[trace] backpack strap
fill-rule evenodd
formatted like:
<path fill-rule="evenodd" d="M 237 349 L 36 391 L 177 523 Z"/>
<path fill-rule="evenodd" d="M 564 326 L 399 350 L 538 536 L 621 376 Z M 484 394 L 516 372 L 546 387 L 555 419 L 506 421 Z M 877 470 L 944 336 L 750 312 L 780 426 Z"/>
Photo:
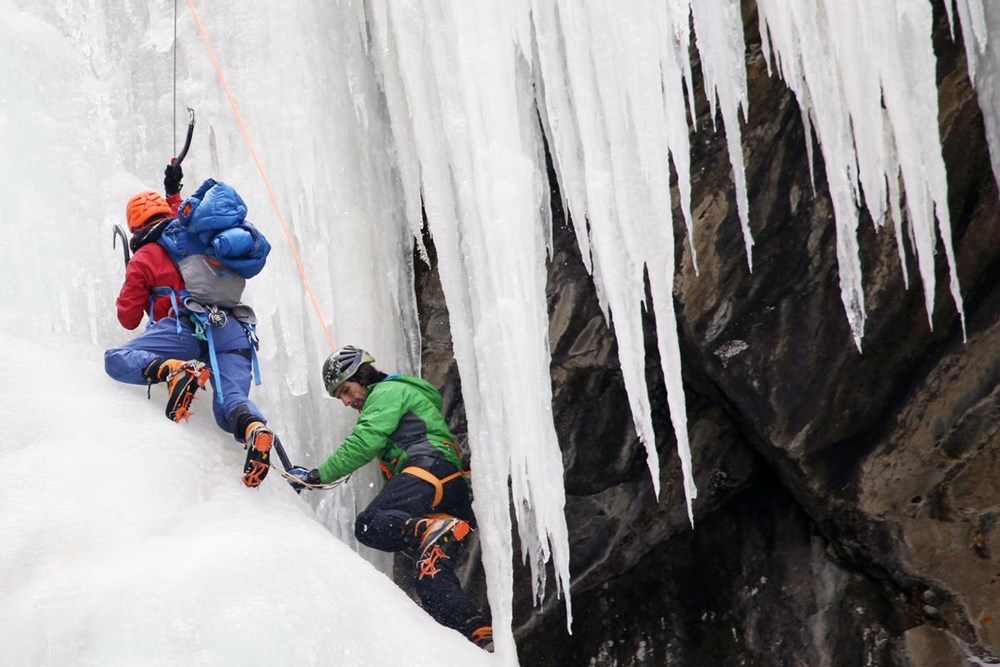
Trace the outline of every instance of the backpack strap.
<path fill-rule="evenodd" d="M 220 376 L 218 372 L 219 367 L 213 335 L 212 331 L 213 327 L 209 322 L 210 312 L 199 312 L 189 311 L 191 320 L 195 327 L 194 336 L 197 338 L 204 338 L 207 344 L 209 355 L 210 366 L 212 370 L 212 377 L 215 387 L 215 398 L 222 405 L 224 398 Z"/>
<path fill-rule="evenodd" d="M 147 328 L 151 327 L 155 322 L 154 308 L 156 299 L 162 297 L 169 297 L 174 315 L 177 322 L 177 334 L 181 333 L 180 316 L 181 309 L 178 298 L 178 291 L 168 286 L 159 286 L 152 289 L 150 293 Z M 186 290 L 180 290 L 180 302 L 187 296 Z"/>

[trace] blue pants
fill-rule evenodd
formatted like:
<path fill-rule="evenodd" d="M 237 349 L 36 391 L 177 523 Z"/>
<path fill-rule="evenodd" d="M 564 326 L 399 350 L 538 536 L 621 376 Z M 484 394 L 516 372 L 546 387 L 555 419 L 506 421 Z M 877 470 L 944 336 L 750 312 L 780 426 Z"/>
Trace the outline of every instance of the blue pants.
<path fill-rule="evenodd" d="M 245 426 L 252 421 L 266 422 L 259 410 L 248 398 L 252 374 L 251 344 L 242 324 L 230 316 L 226 324 L 212 329 L 217 365 L 211 368 L 213 376 L 211 382 L 214 395 L 216 384 L 220 382 L 224 401 L 213 400 L 213 413 L 220 428 L 232 434 L 242 443 Z M 178 319 L 164 318 L 156 322 L 143 333 L 121 347 L 105 350 L 105 370 L 110 377 L 121 382 L 143 385 L 148 383 L 141 373 L 154 359 L 200 360 L 211 366 L 207 342 L 194 337 L 194 330 L 190 320 L 182 315 L 179 334 L 177 328 Z"/>

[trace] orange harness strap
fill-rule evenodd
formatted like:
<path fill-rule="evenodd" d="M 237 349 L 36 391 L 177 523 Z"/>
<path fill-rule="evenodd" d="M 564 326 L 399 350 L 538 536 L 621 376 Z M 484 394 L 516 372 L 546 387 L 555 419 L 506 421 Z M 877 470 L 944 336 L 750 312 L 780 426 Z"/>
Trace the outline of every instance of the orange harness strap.
<path fill-rule="evenodd" d="M 455 442 L 447 440 L 442 441 L 442 445 L 443 444 L 450 447 L 454 452 L 457 458 L 460 460 L 462 459 L 462 452 L 459 446 Z"/>
<path fill-rule="evenodd" d="M 456 478 L 464 476 L 464 473 L 460 471 L 452 474 L 442 479 L 440 479 L 428 471 L 422 468 L 413 466 L 402 469 L 401 473 L 407 473 L 431 484 L 435 490 L 434 498 L 430 508 L 436 507 L 440 503 L 443 498 L 444 490 L 444 485 Z"/>

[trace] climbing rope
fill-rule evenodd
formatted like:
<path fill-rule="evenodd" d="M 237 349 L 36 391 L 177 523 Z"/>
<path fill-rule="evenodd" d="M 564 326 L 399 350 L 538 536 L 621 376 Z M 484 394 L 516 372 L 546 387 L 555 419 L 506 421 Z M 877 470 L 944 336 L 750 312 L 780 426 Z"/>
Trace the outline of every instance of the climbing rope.
<path fill-rule="evenodd" d="M 299 478 L 289 473 L 282 468 L 271 463 L 268 463 L 269 467 L 276 471 L 287 480 L 297 486 L 301 486 L 306 489 L 313 490 L 328 490 L 336 488 L 348 481 L 351 477 L 351 474 L 327 484 L 310 484 L 303 481 Z"/>
<path fill-rule="evenodd" d="M 315 315 L 319 322 L 320 328 L 331 350 L 336 347 L 328 330 L 317 299 L 309 280 L 302 260 L 278 202 L 273 188 L 244 123 L 234 96 L 225 78 L 222 68 L 203 23 L 194 5 L 193 0 L 187 0 L 187 4 L 199 33 L 214 67 L 217 78 L 228 100 L 237 124 L 264 184 L 273 209 L 279 222 L 304 287 L 308 295 Z M 309 484 L 287 472 L 283 467 L 268 462 L 268 466 L 297 487 L 313 490 L 329 490 L 339 487 L 351 478 L 350 474 L 328 484 Z M 176 0 L 175 1 L 175 76 L 174 80 L 176 105 Z"/>
<path fill-rule="evenodd" d="M 177 0 L 174 0 L 173 10 L 174 14 L 173 19 L 173 105 L 172 110 L 173 130 L 172 134 L 173 138 L 173 156 L 177 155 L 176 137 L 177 137 L 176 111 L 177 107 Z"/>
<path fill-rule="evenodd" d="M 187 4 L 213 64 L 217 78 L 229 102 L 237 124 L 263 181 L 271 203 L 290 249 L 301 280 L 311 302 L 312 307 L 331 351 L 337 349 L 328 330 L 317 299 L 306 274 L 305 268 L 293 238 L 279 206 L 273 188 L 243 121 L 234 97 L 227 83 L 219 61 L 203 24 L 192 0 L 187 0 Z"/>

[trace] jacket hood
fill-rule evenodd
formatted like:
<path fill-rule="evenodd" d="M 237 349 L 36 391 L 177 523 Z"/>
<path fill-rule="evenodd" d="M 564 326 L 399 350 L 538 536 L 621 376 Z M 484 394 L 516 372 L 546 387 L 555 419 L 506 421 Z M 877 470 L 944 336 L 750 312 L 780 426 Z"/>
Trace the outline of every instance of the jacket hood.
<path fill-rule="evenodd" d="M 443 404 L 443 400 L 440 393 L 432 384 L 420 377 L 405 375 L 391 375 L 381 382 L 398 382 L 410 385 L 421 392 L 433 404 L 436 409 L 441 410 Z"/>

